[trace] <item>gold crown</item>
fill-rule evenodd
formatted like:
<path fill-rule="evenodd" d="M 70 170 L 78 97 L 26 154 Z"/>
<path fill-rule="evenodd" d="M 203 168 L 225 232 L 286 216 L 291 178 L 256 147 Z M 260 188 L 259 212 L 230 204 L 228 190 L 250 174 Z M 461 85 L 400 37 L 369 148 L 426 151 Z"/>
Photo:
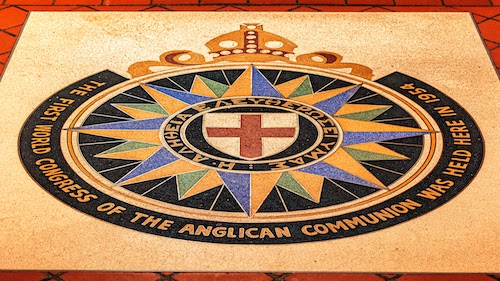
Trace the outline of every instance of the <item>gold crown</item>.
<path fill-rule="evenodd" d="M 135 63 L 129 67 L 128 71 L 133 78 L 153 73 L 152 67 L 176 67 L 193 65 L 214 64 L 222 61 L 243 62 L 258 62 L 281 61 L 285 62 L 289 64 L 302 65 L 324 68 L 343 69 L 351 69 L 350 74 L 370 80 L 373 76 L 372 71 L 369 67 L 358 64 L 342 62 L 342 56 L 333 52 L 325 51 L 320 51 L 296 56 L 293 51 L 298 46 L 291 41 L 283 37 L 263 30 L 262 24 L 252 24 L 248 23 L 240 25 L 240 29 L 219 36 L 211 40 L 205 44 L 209 49 L 209 54 L 213 59 L 207 61 L 204 55 L 187 50 L 179 50 L 169 51 L 161 55 L 159 61 L 144 61 Z"/>
<path fill-rule="evenodd" d="M 280 36 L 263 30 L 263 25 L 248 23 L 240 25 L 240 30 L 235 31 L 224 34 L 213 39 L 205 44 L 210 50 L 209 54 L 217 61 L 223 60 L 228 61 L 248 61 L 248 54 L 252 55 L 252 61 L 269 61 L 270 57 L 275 60 L 285 60 L 294 55 L 293 50 L 298 46 L 286 38 Z"/>

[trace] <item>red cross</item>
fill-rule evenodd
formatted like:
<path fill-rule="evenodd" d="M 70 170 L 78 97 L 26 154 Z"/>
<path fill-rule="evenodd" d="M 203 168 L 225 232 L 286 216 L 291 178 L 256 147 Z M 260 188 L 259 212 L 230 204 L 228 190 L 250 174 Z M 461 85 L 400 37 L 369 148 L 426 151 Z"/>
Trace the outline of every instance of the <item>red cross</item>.
<path fill-rule="evenodd" d="M 241 117 L 241 128 L 206 128 L 209 137 L 240 137 L 240 155 L 244 157 L 253 158 L 262 156 L 262 137 L 293 137 L 295 134 L 295 128 L 262 128 L 261 119 L 262 115 L 249 115 L 243 114 Z"/>

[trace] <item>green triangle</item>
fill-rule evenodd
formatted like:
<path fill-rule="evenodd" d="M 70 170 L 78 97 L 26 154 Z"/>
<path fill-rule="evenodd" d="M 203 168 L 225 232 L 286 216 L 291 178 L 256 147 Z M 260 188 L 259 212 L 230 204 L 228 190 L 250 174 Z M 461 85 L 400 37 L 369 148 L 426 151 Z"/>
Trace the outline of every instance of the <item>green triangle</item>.
<path fill-rule="evenodd" d="M 226 91 L 229 87 L 228 85 L 200 76 L 197 76 L 219 97 L 221 97 Z"/>
<path fill-rule="evenodd" d="M 168 115 L 168 113 L 158 104 L 144 104 L 124 103 L 119 103 L 121 104 L 116 104 L 118 105 L 126 107 L 140 110 L 162 114 Z"/>
<path fill-rule="evenodd" d="M 314 93 L 310 80 L 309 76 L 307 76 L 307 77 L 294 91 L 289 97 L 290 98 L 302 96 L 312 94 Z"/>
<path fill-rule="evenodd" d="M 122 152 L 135 150 L 145 148 L 157 146 L 156 144 L 144 143 L 142 142 L 130 141 L 125 143 L 124 143 L 105 151 L 99 154 L 100 155 L 104 155 Z"/>
<path fill-rule="evenodd" d="M 288 172 L 284 172 L 281 176 L 276 185 L 277 185 L 287 190 L 307 199 L 312 200 L 314 200 L 313 199 L 300 183 L 298 183 Z"/>
<path fill-rule="evenodd" d="M 199 180 L 209 172 L 209 170 L 202 170 L 198 171 L 181 174 L 177 176 L 177 186 L 179 197 L 180 198 L 182 198 Z"/>
<path fill-rule="evenodd" d="M 404 160 L 399 157 L 382 154 L 375 153 L 356 149 L 345 147 L 344 148 L 348 154 L 349 154 L 354 158 L 359 161 L 373 161 L 392 160 Z"/>
<path fill-rule="evenodd" d="M 364 121 L 370 121 L 372 120 L 386 111 L 391 107 L 389 106 L 386 107 L 372 110 L 363 112 L 354 113 L 342 115 L 337 116 L 340 117 L 348 119 Z"/>

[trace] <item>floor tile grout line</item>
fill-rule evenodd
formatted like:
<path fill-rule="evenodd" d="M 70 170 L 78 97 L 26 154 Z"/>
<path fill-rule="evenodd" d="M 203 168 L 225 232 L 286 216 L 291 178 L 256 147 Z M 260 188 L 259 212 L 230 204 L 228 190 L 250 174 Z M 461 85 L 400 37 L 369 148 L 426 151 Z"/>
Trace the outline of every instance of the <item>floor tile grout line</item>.
<path fill-rule="evenodd" d="M 500 45 L 500 42 L 496 42 L 491 40 L 485 39 L 483 37 L 484 42 L 485 41 L 499 45 Z"/>
<path fill-rule="evenodd" d="M 388 273 L 385 273 L 381 274 L 373 274 L 381 278 L 385 281 L 396 281 L 404 275 L 402 274 L 396 274 Z M 383 275 L 395 275 L 392 277 L 387 277 Z"/>
<path fill-rule="evenodd" d="M 485 275 L 497 281 L 500 281 L 500 278 L 495 276 L 492 274 L 487 274 Z"/>
<path fill-rule="evenodd" d="M 387 6 L 390 7 L 434 7 L 451 8 L 455 8 L 459 9 L 462 8 L 475 7 L 482 8 L 493 7 L 495 8 L 500 7 L 500 5 L 494 5 L 488 6 L 482 5 L 399 5 L 395 4 L 391 5 L 365 4 L 339 4 L 317 3 L 314 4 L 308 3 L 303 4 L 299 3 L 294 5 L 303 6 L 320 6 L 343 7 L 372 6 L 381 7 Z M 266 4 L 258 3 L 254 4 L 252 3 L 248 4 L 240 3 L 201 3 L 201 0 L 199 0 L 197 4 L 162 4 L 160 5 L 181 6 L 200 6 L 223 5 L 231 5 L 254 6 L 289 6 L 294 4 L 290 3 L 286 3 Z M 5 6 L 1 9 L 13 6 L 62 6 L 75 5 L 73 4 L 61 4 L 63 5 L 56 4 L 25 4 L 23 3 L 5 4 L 6 0 L 2 0 L 5 2 L 0 6 Z M 92 4 L 92 6 L 148 6 L 144 4 L 104 4 L 105 0 L 101 0 L 101 4 L 96 5 Z M 159 5 L 157 4 L 150 4 L 149 6 L 154 5 Z M 52 0 L 54 3 L 58 1 Z"/>
<path fill-rule="evenodd" d="M 323 12 L 321 10 L 314 7 L 310 5 L 306 5 L 305 7 L 309 8 L 316 11 L 317 12 Z"/>
<path fill-rule="evenodd" d="M 47 274 L 47 279 L 40 280 L 43 281 L 53 281 L 51 280 L 58 281 L 65 281 L 60 276 L 65 274 L 67 272 L 59 272 L 55 273 L 49 272 L 45 272 L 46 276 Z"/>

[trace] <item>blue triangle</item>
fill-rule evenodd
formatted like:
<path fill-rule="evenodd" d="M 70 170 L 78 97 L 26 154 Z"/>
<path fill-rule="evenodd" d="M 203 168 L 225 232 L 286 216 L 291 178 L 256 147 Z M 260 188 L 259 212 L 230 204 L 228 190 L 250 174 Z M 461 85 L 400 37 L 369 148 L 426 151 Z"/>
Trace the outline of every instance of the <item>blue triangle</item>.
<path fill-rule="evenodd" d="M 179 159 L 172 154 L 165 148 L 161 148 L 155 153 L 123 177 L 116 184 L 123 182 L 141 175 L 171 163 Z"/>
<path fill-rule="evenodd" d="M 81 129 L 104 130 L 158 130 L 161 126 L 164 121 L 167 117 L 162 117 L 158 118 L 148 119 L 142 120 L 138 120 L 118 122 L 108 123 L 103 124 L 91 125 L 79 127 L 73 129 Z"/>
<path fill-rule="evenodd" d="M 342 144 L 344 146 L 356 144 L 383 141 L 418 136 L 431 133 L 429 132 L 344 132 Z"/>
<path fill-rule="evenodd" d="M 147 86 L 152 88 L 162 93 L 163 93 L 188 104 L 194 104 L 202 102 L 209 100 L 211 100 L 214 98 L 193 94 L 188 92 L 180 91 L 172 89 L 154 85 L 148 84 Z"/>
<path fill-rule="evenodd" d="M 283 97 L 275 88 L 265 77 L 258 69 L 253 66 L 252 67 L 252 96 L 263 96 L 270 97 L 283 98 Z"/>
<path fill-rule="evenodd" d="M 370 187 L 375 188 L 381 188 L 381 187 L 372 183 L 362 179 L 354 175 L 342 170 L 323 162 L 319 162 L 314 164 L 298 170 L 299 171 L 318 175 L 332 179 L 339 180 L 356 184 Z"/>
<path fill-rule="evenodd" d="M 360 89 L 362 85 L 360 84 L 335 96 L 323 101 L 314 104 L 314 106 L 324 111 L 333 116 L 356 92 Z"/>
<path fill-rule="evenodd" d="M 219 175 L 224 182 L 227 187 L 231 192 L 239 203 L 243 209 L 247 214 L 250 214 L 250 174 L 233 173 L 229 172 L 224 172 L 218 171 Z"/>

